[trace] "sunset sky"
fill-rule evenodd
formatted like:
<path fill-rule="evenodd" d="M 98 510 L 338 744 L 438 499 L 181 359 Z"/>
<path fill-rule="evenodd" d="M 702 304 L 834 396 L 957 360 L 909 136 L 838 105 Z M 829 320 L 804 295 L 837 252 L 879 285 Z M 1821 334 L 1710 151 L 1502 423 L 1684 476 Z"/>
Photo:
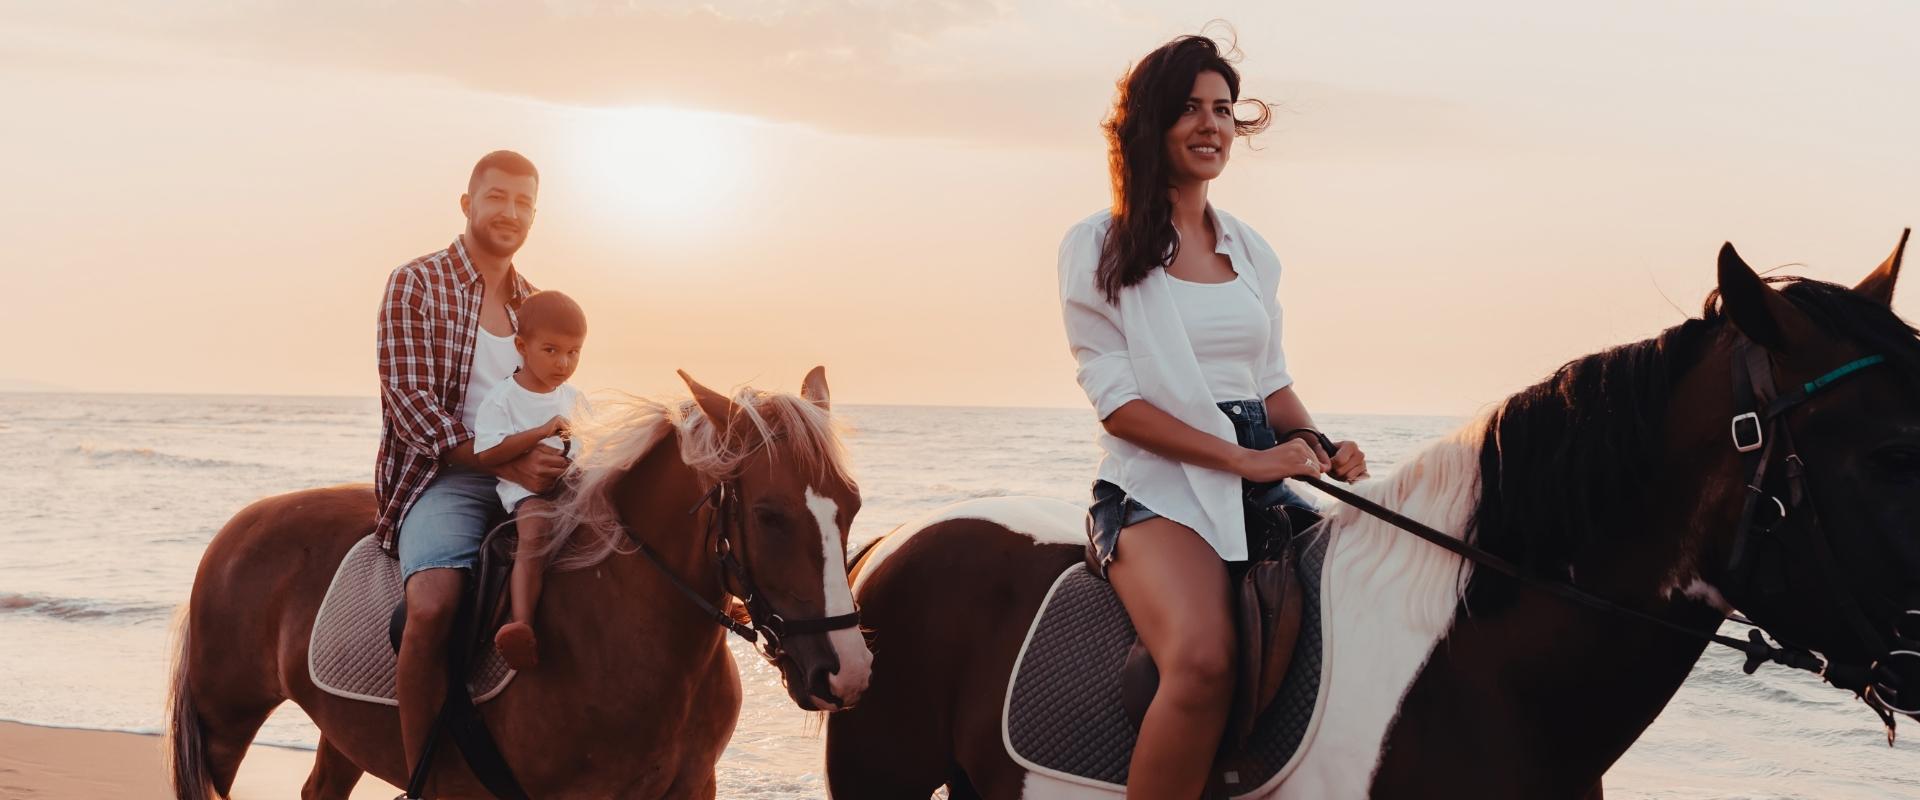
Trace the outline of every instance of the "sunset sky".
<path fill-rule="evenodd" d="M 1247 94 L 1279 105 L 1272 130 L 1235 154 L 1212 199 L 1259 229 L 1281 254 L 1291 370 L 1316 411 L 1470 414 L 1582 353 L 1651 335 L 1700 307 L 1720 242 L 1732 239 L 1752 263 L 1852 284 L 1888 254 L 1902 227 L 1920 224 L 1920 4 L 1909 2 L 1384 3 L 1218 2 L 471 2 L 0 2 L 0 230 L 6 237 L 3 385 L 30 381 L 81 391 L 374 394 L 373 315 L 390 269 L 449 243 L 462 227 L 457 201 L 474 159 L 493 148 L 519 149 L 543 170 L 539 218 L 517 263 L 534 282 L 578 297 L 592 324 L 578 386 L 652 392 L 676 389 L 675 367 L 720 386 L 747 382 L 792 389 L 809 366 L 825 363 L 840 402 L 1081 406 L 1054 296 L 1055 249 L 1067 226 L 1108 203 L 1100 121 L 1128 64 L 1155 46 L 1220 16 L 1236 26 Z M 1920 309 L 1920 289 L 1907 289 L 1897 306 L 1912 319 Z"/>

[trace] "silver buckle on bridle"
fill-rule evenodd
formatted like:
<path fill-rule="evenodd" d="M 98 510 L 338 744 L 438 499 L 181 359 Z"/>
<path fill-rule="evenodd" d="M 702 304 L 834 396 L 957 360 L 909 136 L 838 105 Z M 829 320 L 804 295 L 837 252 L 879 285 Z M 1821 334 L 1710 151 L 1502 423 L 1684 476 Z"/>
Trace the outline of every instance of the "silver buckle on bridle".
<path fill-rule="evenodd" d="M 1764 430 L 1757 412 L 1749 412 L 1734 416 L 1730 422 L 1731 436 L 1736 451 L 1743 454 L 1761 449 L 1764 444 L 1765 435 Z M 1744 441 L 1741 432 L 1741 426 L 1743 421 L 1751 423 L 1753 432 L 1751 441 Z"/>

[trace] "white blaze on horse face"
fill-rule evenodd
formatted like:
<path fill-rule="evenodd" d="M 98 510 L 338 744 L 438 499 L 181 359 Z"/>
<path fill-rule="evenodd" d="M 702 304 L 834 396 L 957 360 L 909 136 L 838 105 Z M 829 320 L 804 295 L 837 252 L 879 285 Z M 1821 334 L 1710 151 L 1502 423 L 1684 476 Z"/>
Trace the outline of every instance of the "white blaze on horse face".
<path fill-rule="evenodd" d="M 823 593 L 826 617 L 852 613 L 855 609 L 853 595 L 847 578 L 842 533 L 837 520 L 838 504 L 809 487 L 806 492 L 806 505 L 813 514 L 821 536 L 823 561 Z M 828 679 L 835 695 L 848 705 L 853 704 L 864 691 L 870 678 L 871 654 L 858 627 L 851 627 L 829 632 L 828 637 L 839 663 L 839 670 Z"/>

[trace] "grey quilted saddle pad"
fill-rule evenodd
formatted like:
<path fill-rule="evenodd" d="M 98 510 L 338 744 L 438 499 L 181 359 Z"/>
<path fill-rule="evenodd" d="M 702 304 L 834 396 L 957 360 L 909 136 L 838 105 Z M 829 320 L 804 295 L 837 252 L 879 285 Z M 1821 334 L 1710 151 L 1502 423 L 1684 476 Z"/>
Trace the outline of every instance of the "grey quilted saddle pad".
<path fill-rule="evenodd" d="M 388 637 L 391 615 L 403 596 L 399 561 L 381 551 L 377 539 L 370 535 L 355 544 L 341 562 L 315 620 L 310 641 L 308 665 L 311 681 L 324 691 L 341 697 L 396 706 L 396 657 Z M 501 693 L 515 674 L 498 652 L 490 647 L 470 672 L 469 688 L 476 702 L 484 702 Z"/>
<path fill-rule="evenodd" d="M 1136 634 L 1124 609 L 1109 585 L 1077 562 L 1059 576 L 1033 623 L 1017 662 L 1003 713 L 1003 737 L 1010 756 L 1027 768 L 1063 780 L 1122 790 L 1137 732 L 1125 717 L 1121 692 L 1121 668 Z M 1239 796 L 1261 791 L 1287 770 L 1309 735 L 1311 720 L 1319 704 L 1326 649 L 1322 627 L 1322 595 L 1327 541 L 1322 525 L 1302 535 L 1298 564 L 1304 601 L 1302 625 L 1289 671 L 1273 704 L 1257 721 L 1246 746 L 1217 765 L 1230 795 Z"/>

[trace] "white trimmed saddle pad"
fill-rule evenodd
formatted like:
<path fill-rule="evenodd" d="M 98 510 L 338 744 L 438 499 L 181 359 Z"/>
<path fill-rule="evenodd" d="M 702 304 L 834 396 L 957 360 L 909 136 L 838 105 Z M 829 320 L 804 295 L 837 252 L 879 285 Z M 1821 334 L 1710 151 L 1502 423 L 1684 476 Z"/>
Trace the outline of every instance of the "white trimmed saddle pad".
<path fill-rule="evenodd" d="M 1014 668 L 1002 718 L 1003 741 L 1011 758 L 1026 768 L 1058 779 L 1123 792 L 1137 732 L 1126 718 L 1121 691 L 1122 667 L 1136 635 L 1125 610 L 1108 583 L 1075 562 L 1056 579 L 1033 622 Z M 1277 697 L 1256 722 L 1244 748 L 1215 764 L 1230 795 L 1237 797 L 1267 791 L 1282 781 L 1313 731 L 1313 722 L 1325 700 L 1322 677 L 1327 650 L 1322 627 L 1324 567 L 1327 543 L 1322 525 L 1303 533 L 1296 562 L 1304 603 L 1299 639 Z"/>
<path fill-rule="evenodd" d="M 381 551 L 377 539 L 370 534 L 354 545 L 343 558 L 317 614 L 310 639 L 308 664 L 311 681 L 324 691 L 341 697 L 396 706 L 396 655 L 388 637 L 392 614 L 403 595 L 399 561 Z M 500 694 L 515 674 L 495 648 L 489 646 L 470 671 L 468 687 L 476 703 L 484 702 Z"/>

